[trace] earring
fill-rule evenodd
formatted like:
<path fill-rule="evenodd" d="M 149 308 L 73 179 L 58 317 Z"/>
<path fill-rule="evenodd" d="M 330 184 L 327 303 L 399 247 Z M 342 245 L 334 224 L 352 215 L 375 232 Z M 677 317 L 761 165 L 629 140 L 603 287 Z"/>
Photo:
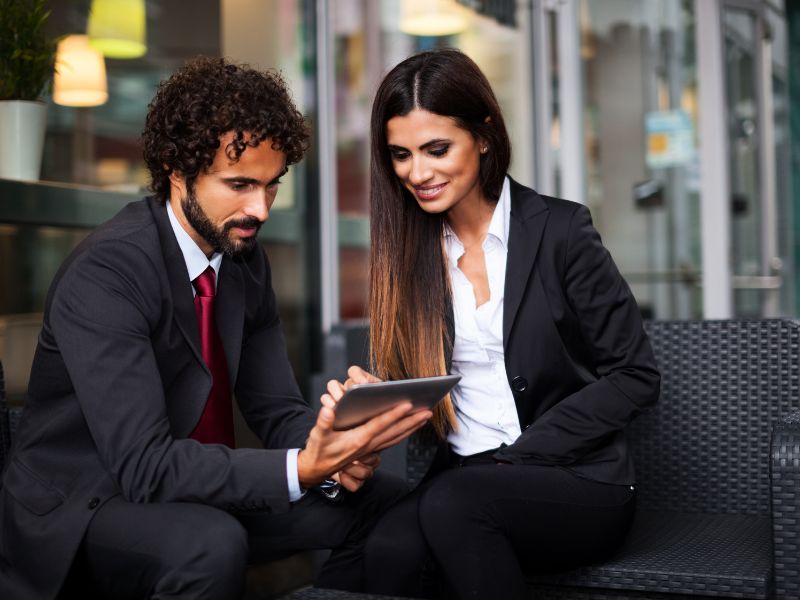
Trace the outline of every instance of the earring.
<path fill-rule="evenodd" d="M 484 146 L 480 148 L 480 153 L 482 154 L 486 154 L 488 151 L 488 146 Z"/>

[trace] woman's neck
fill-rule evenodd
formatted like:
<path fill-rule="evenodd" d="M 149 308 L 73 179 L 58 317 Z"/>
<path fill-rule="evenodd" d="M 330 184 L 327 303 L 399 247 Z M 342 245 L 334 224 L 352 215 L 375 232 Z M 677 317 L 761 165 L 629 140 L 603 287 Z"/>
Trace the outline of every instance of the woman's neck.
<path fill-rule="evenodd" d="M 470 247 L 483 241 L 488 231 L 494 211 L 495 204 L 484 198 L 482 194 L 477 194 L 464 199 L 448 211 L 446 217 L 448 224 L 458 238 L 465 247 Z"/>

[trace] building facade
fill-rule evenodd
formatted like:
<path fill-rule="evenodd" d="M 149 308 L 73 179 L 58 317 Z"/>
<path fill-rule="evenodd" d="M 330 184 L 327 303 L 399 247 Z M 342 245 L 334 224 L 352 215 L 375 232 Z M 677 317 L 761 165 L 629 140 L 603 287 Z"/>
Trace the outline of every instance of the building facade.
<path fill-rule="evenodd" d="M 439 46 L 458 47 L 471 56 L 486 73 L 502 105 L 513 143 L 512 177 L 540 191 L 588 204 L 604 241 L 631 286 L 645 316 L 660 319 L 790 316 L 798 315 L 796 214 L 800 213 L 792 150 L 800 118 L 796 78 L 790 62 L 800 20 L 790 1 L 741 0 L 197 0 L 190 5 L 173 0 L 125 0 L 144 7 L 143 54 L 130 58 L 105 54 L 107 101 L 95 106 L 63 106 L 48 98 L 47 129 L 40 182 L 0 180 L 0 351 L 12 399 L 23 394 L 48 285 L 62 259 L 93 227 L 145 192 L 147 181 L 137 140 L 156 85 L 186 59 L 199 53 L 281 70 L 314 131 L 308 158 L 289 172 L 261 238 L 270 257 L 292 360 L 301 383 L 323 368 L 323 339 L 335 324 L 365 318 L 369 229 L 368 192 L 369 111 L 373 94 L 383 74 L 410 53 Z M 54 3 L 48 27 L 53 37 L 87 34 L 103 0 Z"/>

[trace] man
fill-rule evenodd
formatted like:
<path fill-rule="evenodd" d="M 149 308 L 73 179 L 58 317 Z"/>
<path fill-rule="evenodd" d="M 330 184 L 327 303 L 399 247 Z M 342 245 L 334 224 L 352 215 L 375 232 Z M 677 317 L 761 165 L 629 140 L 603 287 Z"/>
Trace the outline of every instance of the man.
<path fill-rule="evenodd" d="M 430 417 L 429 411 L 411 415 L 408 403 L 349 431 L 334 432 L 331 397 L 316 417 L 301 398 L 286 355 L 266 258 L 256 239 L 288 166 L 300 160 L 307 145 L 306 127 L 279 76 L 229 64 L 221 59 L 200 58 L 189 63 L 162 84 L 149 110 L 142 142 L 155 196 L 129 205 L 84 241 L 63 264 L 48 294 L 23 420 L 0 493 L 0 598 L 41 600 L 80 591 L 110 598 L 209 598 L 230 600 L 240 596 L 246 562 L 304 548 L 334 547 L 318 584 L 354 590 L 360 586 L 362 542 L 372 520 L 403 491 L 397 481 L 374 474 L 379 450 L 409 435 Z M 232 391 L 249 426 L 262 438 L 265 450 L 233 448 Z M 317 486 L 332 476 L 349 491 L 336 503 L 330 483 L 321 494 Z"/>

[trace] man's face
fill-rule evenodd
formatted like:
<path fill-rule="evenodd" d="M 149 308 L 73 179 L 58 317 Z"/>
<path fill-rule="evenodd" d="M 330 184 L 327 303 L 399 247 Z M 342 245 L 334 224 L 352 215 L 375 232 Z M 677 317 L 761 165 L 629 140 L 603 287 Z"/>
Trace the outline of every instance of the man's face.
<path fill-rule="evenodd" d="M 190 190 L 183 175 L 174 172 L 171 178 L 171 205 L 179 222 L 208 257 L 218 250 L 232 256 L 248 252 L 257 244 L 256 235 L 268 216 L 279 186 L 280 178 L 286 171 L 286 157 L 284 153 L 271 148 L 271 139 L 266 139 L 257 146 L 246 148 L 237 162 L 230 162 L 224 150 L 233 138 L 234 133 L 230 132 L 220 137 L 220 145 L 211 166 L 197 177 Z"/>

